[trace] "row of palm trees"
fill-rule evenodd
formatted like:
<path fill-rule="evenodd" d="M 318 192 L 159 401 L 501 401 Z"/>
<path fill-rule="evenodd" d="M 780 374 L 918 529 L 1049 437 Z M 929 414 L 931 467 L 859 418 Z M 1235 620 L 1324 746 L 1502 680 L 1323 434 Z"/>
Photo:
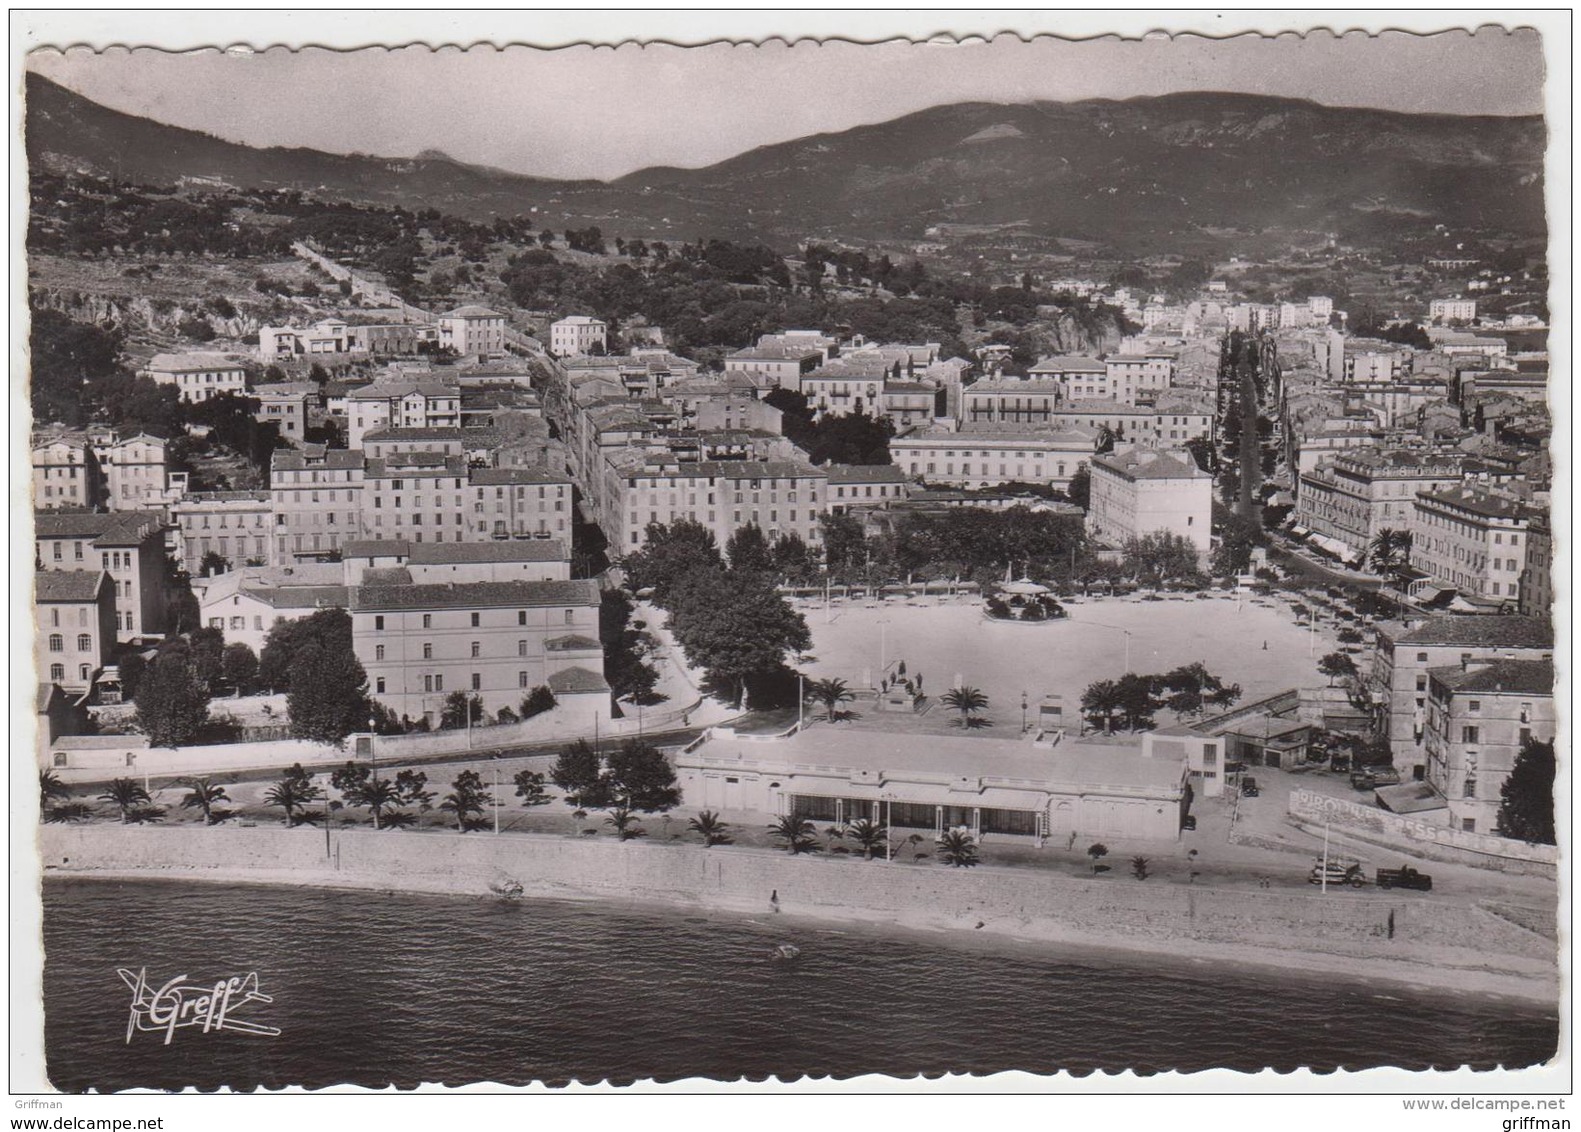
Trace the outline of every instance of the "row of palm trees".
<path fill-rule="evenodd" d="M 795 813 L 779 817 L 768 830 L 791 855 L 816 852 L 820 849 L 814 823 L 804 816 Z M 844 828 L 831 827 L 828 834 L 835 839 L 850 837 L 868 860 L 875 860 L 880 850 L 889 851 L 889 829 L 878 822 L 865 817 L 850 821 Z M 978 864 L 978 850 L 975 838 L 966 830 L 957 828 L 945 831 L 935 839 L 940 862 L 955 867 L 970 867 Z M 908 839 L 914 846 L 923 840 L 919 834 Z"/>
<path fill-rule="evenodd" d="M 981 722 L 974 718 L 989 707 L 988 696 L 977 687 L 961 686 L 947 691 L 940 699 L 941 704 L 961 714 L 957 723 L 964 728 L 979 726 Z M 812 681 L 806 685 L 806 697 L 825 706 L 827 720 L 832 723 L 837 720 L 839 705 L 855 700 L 854 693 L 843 679 L 829 678 Z"/>
<path fill-rule="evenodd" d="M 108 784 L 97 800 L 115 807 L 123 824 L 158 819 L 164 810 L 154 806 L 150 793 L 143 784 L 132 778 L 116 778 Z M 40 809 L 50 821 L 79 821 L 92 815 L 92 807 L 84 802 L 72 800 L 72 792 L 52 770 L 42 770 L 39 775 Z M 217 803 L 229 800 L 224 787 L 205 777 L 188 780 L 189 789 L 179 803 L 182 809 L 201 809 L 205 824 L 212 825 L 225 818 L 225 813 L 215 809 Z"/>

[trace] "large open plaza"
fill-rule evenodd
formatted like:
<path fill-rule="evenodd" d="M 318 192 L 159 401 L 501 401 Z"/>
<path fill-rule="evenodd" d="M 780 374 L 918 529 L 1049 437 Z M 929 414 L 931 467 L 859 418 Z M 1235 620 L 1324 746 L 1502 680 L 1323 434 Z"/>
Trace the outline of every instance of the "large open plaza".
<path fill-rule="evenodd" d="M 801 603 L 814 640 L 808 674 L 842 679 L 859 688 L 877 681 L 882 666 L 904 660 L 909 675 L 922 674 L 925 692 L 936 697 L 959 682 L 982 689 L 990 697 L 989 717 L 1019 708 L 1023 690 L 1034 704 L 1044 695 L 1059 694 L 1072 709 L 1089 683 L 1130 672 L 1159 673 L 1199 660 L 1228 683 L 1240 683 L 1247 701 L 1290 688 L 1327 683 L 1316 669 L 1318 659 L 1336 645 L 1321 625 L 1313 638 L 1306 625 L 1297 625 L 1287 605 L 1275 599 L 1216 595 L 1148 601 L 1137 598 L 1087 599 L 1069 605 L 1069 618 L 1038 624 L 995 622 L 984 618 L 980 601 L 966 598 L 910 603 L 893 600 L 880 605 Z"/>

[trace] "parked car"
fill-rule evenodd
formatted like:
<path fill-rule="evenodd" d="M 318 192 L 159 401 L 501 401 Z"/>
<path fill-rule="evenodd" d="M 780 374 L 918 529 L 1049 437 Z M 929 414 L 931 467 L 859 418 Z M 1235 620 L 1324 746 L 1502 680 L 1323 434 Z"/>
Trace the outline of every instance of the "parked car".
<path fill-rule="evenodd" d="M 1260 796 L 1260 791 L 1255 777 L 1243 777 L 1241 781 L 1240 788 L 1241 794 L 1246 797 L 1256 797 Z"/>
<path fill-rule="evenodd" d="M 1182 822 L 1182 829 L 1185 831 L 1195 831 L 1197 827 L 1197 820 L 1195 815 L 1188 814 L 1183 817 Z"/>
<path fill-rule="evenodd" d="M 1378 869 L 1376 875 L 1376 883 L 1380 889 L 1398 888 L 1422 891 L 1432 891 L 1432 877 L 1409 866 L 1403 866 L 1399 869 Z"/>
<path fill-rule="evenodd" d="M 1360 863 L 1353 860 L 1330 859 L 1325 866 L 1321 860 L 1314 864 L 1309 874 L 1309 884 L 1323 884 L 1325 879 L 1329 885 L 1347 885 L 1351 887 L 1359 888 L 1367 885 L 1367 879 Z"/>

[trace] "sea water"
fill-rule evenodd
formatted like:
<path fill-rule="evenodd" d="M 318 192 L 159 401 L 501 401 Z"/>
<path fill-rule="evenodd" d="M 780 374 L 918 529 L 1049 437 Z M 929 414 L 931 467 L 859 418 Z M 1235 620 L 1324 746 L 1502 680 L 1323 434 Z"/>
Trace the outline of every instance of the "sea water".
<path fill-rule="evenodd" d="M 1487 996 L 1418 993 L 1364 983 L 1141 958 L 1080 958 L 1039 945 L 832 928 L 788 917 L 654 911 L 626 906 L 165 882 L 49 880 L 44 887 L 46 1054 L 49 1079 L 60 1089 L 320 1087 L 333 1084 L 390 1085 L 767 1078 L 1031 1071 L 1262 1069 L 1524 1067 L 1550 1059 L 1558 1041 L 1558 1012 Z M 255 973 L 262 1000 L 232 1007 L 230 1018 L 278 1029 L 277 1037 L 194 1024 L 128 1032 L 131 992 L 116 971 L 142 972 L 153 989 L 183 974 L 187 985 L 210 985 Z M 800 952 L 790 960 L 777 953 L 786 942 Z"/>

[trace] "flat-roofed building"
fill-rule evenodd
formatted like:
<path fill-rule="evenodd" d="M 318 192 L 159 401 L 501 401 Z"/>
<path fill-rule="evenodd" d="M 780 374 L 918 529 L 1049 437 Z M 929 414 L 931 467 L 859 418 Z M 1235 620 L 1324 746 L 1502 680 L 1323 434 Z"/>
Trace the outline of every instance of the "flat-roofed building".
<path fill-rule="evenodd" d="M 169 515 L 176 532 L 177 557 L 183 569 L 193 577 L 200 575 L 202 559 L 212 552 L 227 561 L 232 568 L 247 565 L 266 566 L 272 562 L 274 549 L 273 508 L 270 491 L 246 491 L 190 493 L 169 507 Z"/>
<path fill-rule="evenodd" d="M 1087 529 L 1093 537 L 1118 548 L 1131 539 L 1163 532 L 1186 538 L 1202 556 L 1209 552 L 1211 535 L 1212 477 L 1200 469 L 1188 454 L 1172 455 L 1146 448 L 1131 447 L 1092 457 Z"/>
<path fill-rule="evenodd" d="M 140 372 L 157 383 L 175 386 L 182 401 L 191 403 L 203 401 L 223 393 L 242 395 L 246 390 L 246 371 L 242 364 L 217 353 L 194 352 L 182 354 L 156 354 Z"/>
<path fill-rule="evenodd" d="M 158 513 L 130 511 L 104 513 L 35 513 L 35 558 L 40 571 L 104 571 L 110 576 L 115 603 L 115 626 L 119 641 L 165 632 L 167 604 L 165 527 Z"/>
<path fill-rule="evenodd" d="M 748 737 L 719 727 L 675 757 L 675 768 L 685 804 L 732 814 L 799 815 L 819 823 L 870 819 L 897 830 L 917 830 L 934 837 L 951 828 L 964 828 L 980 840 L 1064 844 L 1074 835 L 1164 841 L 1177 841 L 1186 805 L 1187 763 L 1183 756 L 1149 758 L 1134 747 L 1061 741 L 1048 746 L 1008 740 L 829 729 L 815 724 L 787 738 Z"/>
<path fill-rule="evenodd" d="M 361 536 L 365 455 L 359 450 L 328 449 L 320 444 L 306 444 L 300 449 L 278 450 L 272 454 L 270 486 L 273 513 L 274 563 L 283 565 L 299 559 L 323 558 L 339 551 L 344 541 Z"/>
<path fill-rule="evenodd" d="M 1377 644 L 1369 679 L 1380 734 L 1391 745 L 1397 769 L 1420 780 L 1426 775 L 1425 733 L 1430 670 L 1480 660 L 1553 660 L 1554 634 L 1551 622 L 1545 617 L 1453 615 L 1444 613 L 1416 624 L 1382 623 L 1376 628 Z"/>
<path fill-rule="evenodd" d="M 935 429 L 908 433 L 893 439 L 889 444 L 894 465 L 911 477 L 920 477 L 925 483 L 970 488 L 988 487 L 1010 482 L 1039 483 L 1064 491 L 1079 468 L 1092 458 L 1097 434 L 1083 429 L 1021 429 L 1014 432 L 993 428 L 953 430 Z"/>
<path fill-rule="evenodd" d="M 353 586 L 349 595 L 354 651 L 367 672 L 371 694 L 400 716 L 437 722 L 447 695 L 456 691 L 480 697 L 485 711 L 493 715 L 506 706 L 515 711 L 531 689 L 542 684 L 553 690 L 569 721 L 609 721 L 611 706 L 609 685 L 604 681 L 601 650 L 551 647 L 568 637 L 597 642 L 600 599 L 598 584 L 593 580 L 450 583 L 391 582 Z"/>
<path fill-rule="evenodd" d="M 106 572 L 97 569 L 40 571 L 35 574 L 34 593 L 36 670 L 40 677 L 74 695 L 85 695 L 93 689 L 95 679 L 112 656 L 117 640 L 116 602 L 112 580 Z"/>
<path fill-rule="evenodd" d="M 1430 670 L 1425 744 L 1427 784 L 1445 800 L 1450 828 L 1475 833 L 1495 833 L 1503 785 L 1526 741 L 1550 742 L 1555 738 L 1554 667 L 1551 661 L 1475 660 Z"/>
<path fill-rule="evenodd" d="M 341 355 L 351 352 L 355 347 L 351 339 L 349 325 L 343 320 L 333 318 L 321 320 L 309 327 L 300 329 L 287 326 L 262 326 L 259 330 L 259 353 L 261 358 L 272 359 L 283 357 Z"/>
<path fill-rule="evenodd" d="M 570 580 L 570 554 L 568 544 L 558 539 L 531 539 L 518 541 L 454 543 L 417 543 L 399 540 L 351 542 L 344 547 L 342 567 L 345 582 L 349 585 L 361 584 L 370 572 L 403 567 L 414 583 L 461 582 L 560 581 Z"/>

